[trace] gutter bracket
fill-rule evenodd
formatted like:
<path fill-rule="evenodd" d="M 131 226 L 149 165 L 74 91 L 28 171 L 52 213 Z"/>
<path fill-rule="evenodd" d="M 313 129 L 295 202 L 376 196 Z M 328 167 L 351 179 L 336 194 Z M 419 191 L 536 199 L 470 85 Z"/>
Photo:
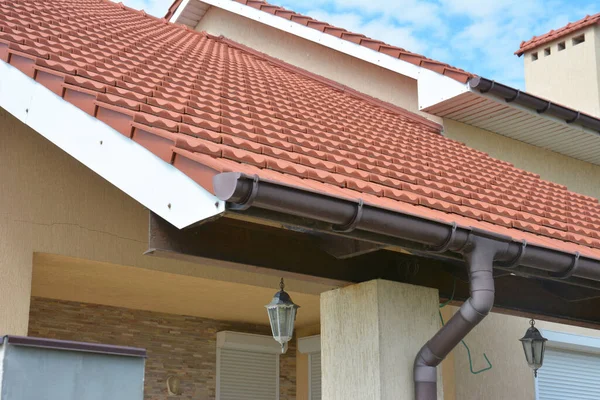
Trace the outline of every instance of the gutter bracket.
<path fill-rule="evenodd" d="M 516 93 L 513 97 L 507 98 L 505 98 L 505 101 L 508 103 L 512 102 L 516 100 L 520 97 L 521 91 L 519 90 L 518 89 Z"/>
<path fill-rule="evenodd" d="M 538 109 L 535 111 L 539 114 L 542 114 L 546 112 L 552 107 L 552 103 L 548 101 L 544 107 L 540 109 Z"/>
<path fill-rule="evenodd" d="M 458 223 L 454 222 L 452 224 L 451 231 L 447 239 L 446 239 L 444 243 L 439 246 L 435 247 L 431 246 L 426 249 L 428 252 L 437 253 L 443 253 L 447 251 L 454 240 L 456 234 L 457 228 L 457 224 Z"/>
<path fill-rule="evenodd" d="M 567 120 L 564 121 L 568 124 L 570 124 L 576 122 L 580 117 L 581 114 L 580 111 L 577 111 L 576 116 L 571 119 Z"/>
<path fill-rule="evenodd" d="M 354 230 L 360 222 L 362 218 L 363 213 L 364 201 L 361 199 L 359 199 L 357 206 L 356 212 L 352 218 L 347 224 L 335 226 L 331 226 L 333 231 L 339 233 L 348 233 Z"/>
<path fill-rule="evenodd" d="M 523 239 L 519 248 L 519 251 L 516 257 L 508 262 L 502 263 L 496 263 L 499 267 L 507 269 L 511 269 L 515 268 L 520 265 L 521 260 L 522 260 L 525 255 L 527 247 L 527 240 Z"/>
<path fill-rule="evenodd" d="M 549 276 L 562 280 L 570 278 L 577 270 L 579 266 L 580 253 L 576 252 L 574 256 L 573 260 L 571 264 L 564 272 L 558 273 L 549 273 Z"/>

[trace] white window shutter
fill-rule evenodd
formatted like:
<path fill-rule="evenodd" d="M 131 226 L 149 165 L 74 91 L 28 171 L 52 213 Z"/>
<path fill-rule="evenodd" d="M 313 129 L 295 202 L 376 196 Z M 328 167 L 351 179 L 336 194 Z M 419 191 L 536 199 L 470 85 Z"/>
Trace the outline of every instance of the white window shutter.
<path fill-rule="evenodd" d="M 320 351 L 315 353 L 310 353 L 308 357 L 309 357 L 309 400 L 321 400 L 321 355 Z"/>
<path fill-rule="evenodd" d="M 217 339 L 217 377 L 216 400 L 279 400 L 279 359 L 280 345 L 275 342 L 272 337 L 244 334 L 232 332 L 219 332 Z"/>
<path fill-rule="evenodd" d="M 542 368 L 538 370 L 538 376 L 536 384 L 537 400 L 595 400 L 600 399 L 600 355 L 563 349 L 547 348 Z"/>

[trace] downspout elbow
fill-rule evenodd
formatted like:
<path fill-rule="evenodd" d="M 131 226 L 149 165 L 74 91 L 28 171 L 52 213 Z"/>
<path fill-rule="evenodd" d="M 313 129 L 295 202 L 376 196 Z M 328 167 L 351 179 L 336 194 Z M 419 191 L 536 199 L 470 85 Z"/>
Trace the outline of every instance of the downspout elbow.
<path fill-rule="evenodd" d="M 450 352 L 492 309 L 494 302 L 493 262 L 498 249 L 497 243 L 479 237 L 474 242 L 469 251 L 465 253 L 465 258 L 469 268 L 470 288 L 470 298 L 462 304 L 459 310 L 421 349 L 415 359 L 414 368 L 415 400 L 437 400 L 437 367 Z"/>

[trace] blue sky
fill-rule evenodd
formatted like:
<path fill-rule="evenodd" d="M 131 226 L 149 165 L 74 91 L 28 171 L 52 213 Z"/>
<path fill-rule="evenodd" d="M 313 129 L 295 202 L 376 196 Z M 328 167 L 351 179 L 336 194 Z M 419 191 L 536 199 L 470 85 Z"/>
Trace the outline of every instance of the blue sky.
<path fill-rule="evenodd" d="M 489 78 L 520 88 L 524 88 L 522 60 L 513 54 L 518 48 L 521 41 L 560 27 L 590 14 L 600 12 L 600 4 L 595 0 L 271 0 L 270 2 L 349 30 L 369 36 Z M 163 17 L 173 0 L 121 0 L 132 7 L 145 9 L 148 13 Z"/>

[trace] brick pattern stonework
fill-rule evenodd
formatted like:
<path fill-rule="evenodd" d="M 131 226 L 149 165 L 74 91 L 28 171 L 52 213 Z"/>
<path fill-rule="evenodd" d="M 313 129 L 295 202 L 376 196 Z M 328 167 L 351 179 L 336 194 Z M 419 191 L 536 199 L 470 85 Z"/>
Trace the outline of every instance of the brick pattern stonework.
<path fill-rule="evenodd" d="M 128 309 L 99 305 L 53 300 L 42 298 L 33 298 L 30 311 L 29 336 L 140 347 L 147 349 L 148 355 L 146 363 L 145 392 L 145 400 L 167 400 L 166 379 L 170 374 L 180 377 L 183 395 L 168 399 L 187 400 L 206 400 L 215 399 L 216 369 L 216 333 L 225 330 L 269 335 L 270 331 L 268 326 L 227 322 L 201 318 Z M 291 341 L 289 351 L 280 357 L 280 400 L 295 400 L 296 378 L 295 341 Z"/>

